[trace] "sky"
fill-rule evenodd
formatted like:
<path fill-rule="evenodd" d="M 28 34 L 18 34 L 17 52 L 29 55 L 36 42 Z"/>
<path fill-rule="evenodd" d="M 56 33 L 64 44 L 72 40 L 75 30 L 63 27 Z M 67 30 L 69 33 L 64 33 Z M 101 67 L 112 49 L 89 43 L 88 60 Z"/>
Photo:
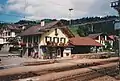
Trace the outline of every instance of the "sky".
<path fill-rule="evenodd" d="M 74 19 L 79 18 L 86 17 L 101 16 L 99 17 L 110 15 L 117 15 L 117 12 L 113 9 L 110 6 L 110 2 L 115 0 L 0 0 L 0 21 L 13 22 L 15 22 L 22 19 L 31 20 L 39 20 L 47 18 L 58 19 Z M 70 13 L 69 9 L 71 8 L 73 9 Z"/>

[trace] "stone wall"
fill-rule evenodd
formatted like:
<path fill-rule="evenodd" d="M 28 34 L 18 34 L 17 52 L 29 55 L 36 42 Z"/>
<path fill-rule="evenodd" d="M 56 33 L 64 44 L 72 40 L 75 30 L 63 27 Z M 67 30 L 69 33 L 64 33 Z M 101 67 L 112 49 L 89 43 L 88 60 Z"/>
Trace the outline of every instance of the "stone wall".
<path fill-rule="evenodd" d="M 117 55 L 113 52 L 109 53 L 107 52 L 103 52 L 101 53 L 96 53 L 82 54 L 73 54 L 70 56 L 74 59 L 102 59 L 106 58 L 115 57 Z"/>

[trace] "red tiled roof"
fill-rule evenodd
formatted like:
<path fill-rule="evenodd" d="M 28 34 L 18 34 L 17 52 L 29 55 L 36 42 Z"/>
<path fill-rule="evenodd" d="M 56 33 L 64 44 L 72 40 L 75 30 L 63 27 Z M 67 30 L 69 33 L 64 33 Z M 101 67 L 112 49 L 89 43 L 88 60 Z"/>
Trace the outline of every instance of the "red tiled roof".
<path fill-rule="evenodd" d="M 110 35 L 109 38 L 113 40 L 115 40 L 115 36 L 114 35 Z"/>
<path fill-rule="evenodd" d="M 75 37 L 70 39 L 70 44 L 77 46 L 103 46 L 103 45 L 97 42 L 91 38 L 87 37 Z"/>

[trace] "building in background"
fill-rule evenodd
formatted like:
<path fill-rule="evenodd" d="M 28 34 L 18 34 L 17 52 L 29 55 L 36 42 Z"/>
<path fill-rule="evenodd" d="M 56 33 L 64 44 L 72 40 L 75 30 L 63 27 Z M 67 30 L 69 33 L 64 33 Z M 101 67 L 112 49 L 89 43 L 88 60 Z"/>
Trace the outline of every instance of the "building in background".
<path fill-rule="evenodd" d="M 5 25 L 5 26 L 0 28 L 0 40 L 1 48 L 0 46 L 2 52 L 3 51 L 9 51 L 10 49 L 10 47 L 19 46 L 20 38 L 19 34 L 23 31 L 25 30 L 25 26 L 24 25 L 14 24 L 9 24 Z M 19 40 L 18 41 L 18 39 L 19 39 Z"/>
<path fill-rule="evenodd" d="M 113 50 L 113 44 L 115 40 L 115 36 L 114 35 L 110 35 L 110 36 L 106 34 L 102 33 L 98 33 L 94 34 L 89 34 L 88 37 L 93 39 L 97 42 L 98 42 L 104 46 L 104 48 L 107 48 L 109 44 L 111 50 L 112 48 Z"/>
<path fill-rule="evenodd" d="M 103 46 L 103 45 L 88 37 L 75 37 L 70 39 L 70 43 L 73 47 L 74 46 L 72 50 L 71 49 L 72 53 L 73 54 L 85 54 L 93 52 L 97 52 L 96 53 L 98 52 L 98 48 Z M 95 50 L 94 51 L 94 49 L 95 49 Z"/>
<path fill-rule="evenodd" d="M 3 39 L 3 43 L 5 44 L 9 44 L 10 43 L 9 40 L 10 38 L 14 38 L 20 34 L 23 29 L 24 26 L 20 25 L 11 24 L 9 25 L 5 25 L 7 26 L 3 27 L 0 29 L 1 31 L 0 35 Z"/>

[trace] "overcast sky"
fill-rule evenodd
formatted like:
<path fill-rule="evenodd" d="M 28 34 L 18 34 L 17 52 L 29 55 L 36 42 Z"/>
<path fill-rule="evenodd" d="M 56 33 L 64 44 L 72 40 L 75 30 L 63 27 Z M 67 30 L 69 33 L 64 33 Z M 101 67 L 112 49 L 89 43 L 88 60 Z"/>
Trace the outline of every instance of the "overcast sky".
<path fill-rule="evenodd" d="M 26 15 L 26 18 L 29 19 L 38 19 L 51 18 L 61 19 L 61 18 L 65 19 L 69 19 L 70 17 L 74 18 L 78 18 L 95 16 L 100 16 L 113 15 L 117 15 L 117 12 L 113 9 L 110 7 L 110 2 L 115 0 L 25 0 L 27 1 L 23 0 L 1 0 L 0 2 L 1 4 L 5 4 L 7 6 L 2 10 L 1 5 L 0 7 L 0 11 L 4 11 L 5 13 L 10 14 L 16 14 L 20 16 L 21 14 L 21 16 Z M 22 17 L 16 18 L 11 17 L 7 17 L 7 19 L 14 20 L 12 21 L 22 19 Z M 73 14 L 70 16 L 69 8 L 73 8 L 74 9 L 71 13 Z M 4 16 L 2 15 L 0 16 L 2 19 L 6 19 L 6 16 L 8 16 L 8 15 Z"/>

